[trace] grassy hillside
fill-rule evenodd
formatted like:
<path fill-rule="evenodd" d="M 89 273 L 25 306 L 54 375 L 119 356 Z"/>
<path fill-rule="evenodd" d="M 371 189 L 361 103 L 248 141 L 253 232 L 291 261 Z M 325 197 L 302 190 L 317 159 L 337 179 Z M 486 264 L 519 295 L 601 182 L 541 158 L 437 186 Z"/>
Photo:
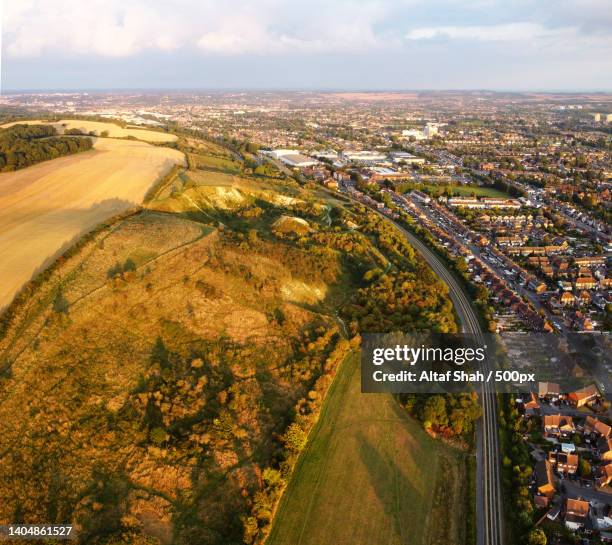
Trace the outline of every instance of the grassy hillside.
<path fill-rule="evenodd" d="M 312 475 L 327 475 L 325 467 L 312 468 L 313 460 L 300 455 L 310 428 L 320 421 L 311 448 L 328 456 L 330 425 L 347 446 L 330 457 L 333 477 L 344 485 L 319 488 L 306 522 L 318 524 L 326 513 L 322 502 L 343 500 L 342 509 L 354 499 L 350 490 L 365 491 L 374 503 L 375 529 L 393 521 L 394 497 L 405 528 L 417 528 L 428 504 L 427 473 L 439 471 L 430 453 L 443 453 L 402 411 L 392 398 L 371 395 L 365 403 L 355 391 L 354 360 L 349 359 L 337 381 L 332 383 L 339 363 L 352 350 L 347 340 L 362 331 L 422 328 L 453 330 L 455 326 L 446 291 L 400 235 L 374 214 L 298 186 L 294 181 L 251 175 L 233 155 L 212 143 L 181 143 L 191 155 L 189 169 L 175 169 L 152 194 L 146 209 L 116 219 L 96 230 L 24 290 L 0 321 L 0 522 L 76 522 L 83 543 L 193 543 L 226 545 L 265 540 L 279 496 L 289 482 L 287 516 L 286 536 L 296 536 L 291 490 L 311 484 Z M 330 383 L 335 390 L 321 419 L 318 414 Z M 397 497 L 383 490 L 374 481 L 398 485 Z M 420 506 L 411 516 L 407 510 L 408 500 Z M 363 541 L 375 534 L 365 527 L 360 530 Z M 349 467 L 361 468 L 353 483 Z"/>
<path fill-rule="evenodd" d="M 354 545 L 381 543 L 395 545 L 465 544 L 466 491 L 466 455 L 427 435 L 419 424 L 405 413 L 391 395 L 360 394 L 359 355 L 353 355 L 343 364 L 329 393 L 317 427 L 313 433 L 280 504 L 267 544 Z"/>

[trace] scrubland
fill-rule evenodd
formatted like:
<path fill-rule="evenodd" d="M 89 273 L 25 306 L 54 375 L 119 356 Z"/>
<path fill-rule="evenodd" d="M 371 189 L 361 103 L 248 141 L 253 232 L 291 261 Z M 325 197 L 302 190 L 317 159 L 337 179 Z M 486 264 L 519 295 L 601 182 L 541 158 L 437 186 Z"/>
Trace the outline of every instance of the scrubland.
<path fill-rule="evenodd" d="M 430 532 L 423 515 L 435 501 L 435 476 L 445 472 L 437 455 L 456 463 L 455 451 L 425 435 L 392 396 L 370 396 L 364 403 L 357 389 L 355 352 L 361 331 L 405 329 L 455 330 L 454 317 L 444 287 L 395 230 L 371 212 L 283 178 L 256 176 L 236 167 L 237 159 L 218 145 L 193 140 L 180 143 L 189 158 L 189 168 L 172 170 L 138 210 L 107 221 L 34 280 L 0 319 L 0 522 L 75 522 L 82 543 L 213 544 L 263 543 L 272 530 L 270 543 L 323 543 L 326 534 L 341 543 L 369 544 L 383 533 L 389 543 L 409 543 L 415 532 Z M 342 530 L 345 515 L 355 531 Z"/>

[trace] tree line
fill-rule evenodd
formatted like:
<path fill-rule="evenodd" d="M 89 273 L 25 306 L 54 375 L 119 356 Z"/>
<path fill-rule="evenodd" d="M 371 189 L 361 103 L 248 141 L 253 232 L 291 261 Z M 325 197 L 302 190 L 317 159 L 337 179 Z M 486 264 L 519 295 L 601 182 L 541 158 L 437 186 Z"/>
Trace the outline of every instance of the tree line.
<path fill-rule="evenodd" d="M 79 138 L 59 136 L 55 128 L 49 125 L 23 125 L 19 124 L 0 131 L 0 171 L 12 171 L 28 167 L 40 162 L 84 151 L 90 150 L 93 145 L 91 138 Z"/>

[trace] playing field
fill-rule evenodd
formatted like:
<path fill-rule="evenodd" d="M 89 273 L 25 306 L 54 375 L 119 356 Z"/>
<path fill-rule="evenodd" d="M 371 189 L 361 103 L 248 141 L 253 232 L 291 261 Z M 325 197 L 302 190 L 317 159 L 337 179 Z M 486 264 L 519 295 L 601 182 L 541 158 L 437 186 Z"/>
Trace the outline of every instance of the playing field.
<path fill-rule="evenodd" d="M 425 434 L 418 423 L 408 417 L 391 395 L 360 393 L 359 357 L 353 356 L 344 362 L 330 390 L 318 423 L 289 483 L 279 507 L 267 545 L 370 545 L 376 543 L 388 545 L 422 545 L 439 542 L 432 525 L 446 524 L 446 545 L 464 543 L 459 537 L 463 506 L 459 481 L 461 456 L 453 449 Z M 448 502 L 435 493 L 440 476 L 444 479 L 442 491 Z M 448 506 L 442 514 L 437 507 L 442 502 Z M 444 520 L 431 520 L 443 515 Z"/>
<path fill-rule="evenodd" d="M 435 195 L 439 190 L 446 190 L 449 186 L 452 190 L 454 196 L 470 196 L 504 198 L 508 198 L 511 196 L 493 187 L 486 187 L 475 185 L 446 185 L 442 184 L 438 185 L 434 184 L 419 184 L 414 187 L 423 190 L 427 190 L 431 192 Z"/>
<path fill-rule="evenodd" d="M 80 235 L 106 219 L 141 202 L 148 188 L 175 165 L 184 163 L 184 155 L 176 150 L 128 140 L 96 139 L 94 150 L 41 163 L 19 171 L 0 174 L 0 308 L 9 303 L 20 288 L 37 270 Z"/>
<path fill-rule="evenodd" d="M 65 130 L 76 129 L 88 134 L 92 132 L 99 136 L 106 131 L 109 137 L 118 138 L 125 138 L 129 136 L 145 141 L 154 143 L 173 142 L 177 140 L 177 136 L 175 135 L 162 132 L 143 129 L 123 128 L 114 123 L 93 121 L 64 119 L 56 122 L 49 122 L 37 120 L 27 120 L 8 123 L 1 127 L 6 128 L 16 124 L 49 124 L 53 126 L 57 129 L 58 133 L 63 134 Z"/>
<path fill-rule="evenodd" d="M 508 194 L 504 192 L 492 187 L 487 187 L 466 185 L 464 186 L 453 186 L 453 194 L 460 196 L 470 196 L 474 195 L 478 197 L 510 198 Z"/>

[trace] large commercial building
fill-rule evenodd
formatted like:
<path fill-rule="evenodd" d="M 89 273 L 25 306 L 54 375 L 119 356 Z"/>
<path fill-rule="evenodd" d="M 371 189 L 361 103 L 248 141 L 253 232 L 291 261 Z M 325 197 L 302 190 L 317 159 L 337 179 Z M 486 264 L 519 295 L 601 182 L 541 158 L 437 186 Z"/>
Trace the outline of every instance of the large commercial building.
<path fill-rule="evenodd" d="M 278 149 L 268 152 L 262 152 L 280 161 L 291 168 L 304 168 L 312 166 L 315 166 L 320 163 L 315 159 L 303 155 L 299 150 L 287 149 Z"/>
<path fill-rule="evenodd" d="M 425 127 L 422 130 L 418 129 L 407 129 L 402 131 L 402 136 L 405 138 L 413 138 L 418 141 L 423 140 L 429 139 L 438 134 L 438 124 L 434 123 L 427 123 Z"/>
<path fill-rule="evenodd" d="M 390 156 L 393 162 L 399 164 L 403 163 L 408 164 L 425 164 L 425 159 L 421 157 L 418 157 L 410 153 L 402 151 L 397 151 L 395 152 L 391 152 Z"/>
<path fill-rule="evenodd" d="M 355 163 L 368 164 L 372 164 L 384 162 L 387 160 L 387 154 L 379 152 L 373 151 L 346 151 L 342 152 L 341 157 L 347 161 Z"/>

